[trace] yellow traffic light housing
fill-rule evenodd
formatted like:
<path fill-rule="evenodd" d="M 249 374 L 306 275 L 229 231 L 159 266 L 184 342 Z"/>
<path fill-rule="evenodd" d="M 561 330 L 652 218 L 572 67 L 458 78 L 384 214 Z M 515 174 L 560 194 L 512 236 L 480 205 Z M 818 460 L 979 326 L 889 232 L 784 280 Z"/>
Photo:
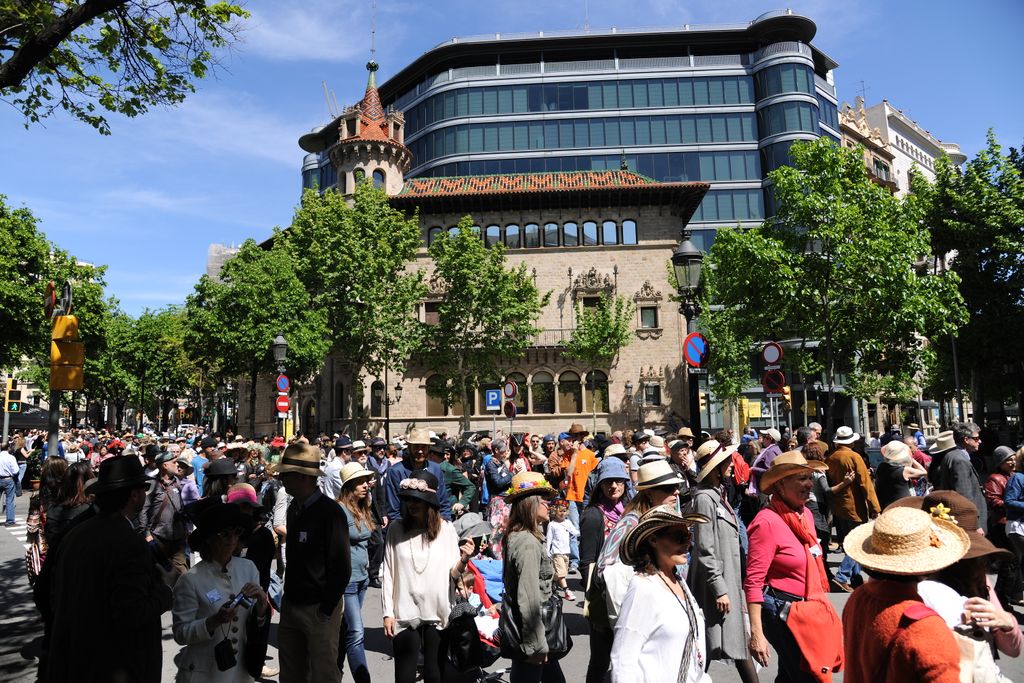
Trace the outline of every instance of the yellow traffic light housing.
<path fill-rule="evenodd" d="M 78 322 L 76 316 L 56 316 L 53 320 L 50 354 L 51 364 L 50 389 L 54 391 L 74 391 L 81 390 L 84 385 L 84 374 L 83 370 L 85 354 L 84 344 L 78 341 Z"/>

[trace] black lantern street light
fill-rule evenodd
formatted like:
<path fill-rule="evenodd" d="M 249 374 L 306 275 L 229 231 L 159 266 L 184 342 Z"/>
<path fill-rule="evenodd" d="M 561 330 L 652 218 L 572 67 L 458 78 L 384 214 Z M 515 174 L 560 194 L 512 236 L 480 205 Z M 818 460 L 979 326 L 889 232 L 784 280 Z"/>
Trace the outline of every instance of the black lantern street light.
<path fill-rule="evenodd" d="M 378 390 L 377 398 L 384 407 L 384 417 L 385 439 L 390 444 L 390 407 L 400 402 L 402 396 L 403 388 L 401 381 L 396 382 L 393 391 L 393 396 L 387 392 L 388 369 L 385 365 L 385 381 L 382 388 Z M 383 396 L 379 395 L 383 392 Z"/>
<path fill-rule="evenodd" d="M 698 296 L 701 282 L 701 273 L 704 255 L 691 241 L 691 232 L 684 227 L 680 236 L 680 243 L 672 255 L 671 260 L 677 283 L 680 306 L 679 310 L 686 322 L 686 333 L 692 332 L 695 325 L 694 321 L 700 312 Z M 691 370 L 687 375 L 691 428 L 696 436 L 699 436 L 701 427 L 699 393 L 699 383 L 697 375 Z"/>
<path fill-rule="evenodd" d="M 274 340 L 271 346 L 273 357 L 275 361 L 277 372 L 282 375 L 285 372 L 287 359 L 288 345 L 287 341 L 280 332 Z M 284 419 L 279 417 L 278 420 L 278 432 L 283 438 L 284 434 Z"/>

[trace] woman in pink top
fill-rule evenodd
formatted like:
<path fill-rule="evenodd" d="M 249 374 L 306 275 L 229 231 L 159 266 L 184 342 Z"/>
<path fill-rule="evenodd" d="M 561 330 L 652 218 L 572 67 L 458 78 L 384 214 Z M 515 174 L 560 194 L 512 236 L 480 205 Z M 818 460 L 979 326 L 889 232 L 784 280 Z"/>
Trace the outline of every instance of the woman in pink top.
<path fill-rule="evenodd" d="M 751 629 L 750 650 L 755 660 L 765 667 L 769 658 L 769 642 L 779 656 L 777 682 L 808 683 L 817 680 L 801 667 L 802 658 L 801 651 L 785 620 L 791 603 L 803 600 L 808 593 L 807 580 L 808 568 L 815 569 L 816 579 L 827 587 L 822 559 L 824 553 L 815 537 L 813 515 L 806 506 L 813 483 L 812 472 L 828 469 L 824 462 L 806 460 L 801 453 L 794 451 L 778 455 L 761 478 L 761 492 L 772 496 L 769 505 L 760 511 L 749 526 L 749 549 L 746 575 L 743 586 L 748 608 Z"/>

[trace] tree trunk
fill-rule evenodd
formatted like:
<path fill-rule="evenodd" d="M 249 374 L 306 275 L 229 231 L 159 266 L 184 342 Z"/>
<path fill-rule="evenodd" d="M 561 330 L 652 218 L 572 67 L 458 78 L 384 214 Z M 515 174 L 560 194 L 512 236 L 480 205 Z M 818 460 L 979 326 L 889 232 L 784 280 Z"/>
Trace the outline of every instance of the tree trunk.
<path fill-rule="evenodd" d="M 460 398 L 463 408 L 462 423 L 463 427 L 462 432 L 468 432 L 471 428 L 471 422 L 470 407 L 467 398 L 467 379 L 465 374 L 462 370 L 460 361 L 460 371 L 459 375 L 460 381 Z"/>
<path fill-rule="evenodd" d="M 255 416 L 257 397 L 257 388 L 258 370 L 254 365 L 251 374 L 251 382 L 249 396 L 249 408 L 250 412 L 249 419 L 249 437 L 255 436 Z M 276 427 L 275 432 L 276 435 Z"/>

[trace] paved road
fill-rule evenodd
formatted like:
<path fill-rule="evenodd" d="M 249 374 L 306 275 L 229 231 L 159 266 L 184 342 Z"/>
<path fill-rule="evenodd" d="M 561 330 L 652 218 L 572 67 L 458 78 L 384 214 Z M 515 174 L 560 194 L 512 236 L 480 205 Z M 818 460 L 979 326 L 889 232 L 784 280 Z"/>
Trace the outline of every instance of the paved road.
<path fill-rule="evenodd" d="M 31 592 L 24 572 L 24 515 L 28 505 L 27 493 L 17 501 L 19 526 L 0 531 L 0 604 L 3 608 L 0 624 L 0 681 L 12 683 L 28 683 L 35 680 L 36 656 L 41 628 L 31 597 Z M 376 681 L 393 681 L 394 673 L 390 643 L 383 635 L 379 590 L 371 589 L 367 595 L 364 610 L 367 655 L 371 676 Z M 568 626 L 574 641 L 573 650 L 562 661 L 562 667 L 569 682 L 583 680 L 589 655 L 587 623 L 582 615 L 582 601 L 566 605 L 565 612 Z M 175 672 L 173 658 L 179 648 L 170 634 L 170 614 L 164 616 L 164 681 L 173 681 Z M 732 683 L 740 680 L 734 668 L 715 661 L 710 668 L 711 678 L 717 683 Z M 1024 681 L 1024 658 L 1011 659 L 1003 658 L 999 663 L 1003 672 L 1010 680 Z M 770 665 L 758 675 L 762 681 L 774 681 L 776 673 L 774 658 Z M 271 632 L 270 664 L 276 666 L 276 620 Z M 831 598 L 837 610 L 841 610 L 847 598 L 846 594 L 832 594 Z M 500 660 L 488 670 L 495 673 L 509 666 L 508 660 Z M 830 555 L 830 561 L 837 563 L 839 558 Z M 579 589 L 574 583 L 570 578 L 570 588 Z M 837 683 L 842 681 L 841 673 L 835 677 Z M 276 677 L 264 680 L 276 681 Z"/>

